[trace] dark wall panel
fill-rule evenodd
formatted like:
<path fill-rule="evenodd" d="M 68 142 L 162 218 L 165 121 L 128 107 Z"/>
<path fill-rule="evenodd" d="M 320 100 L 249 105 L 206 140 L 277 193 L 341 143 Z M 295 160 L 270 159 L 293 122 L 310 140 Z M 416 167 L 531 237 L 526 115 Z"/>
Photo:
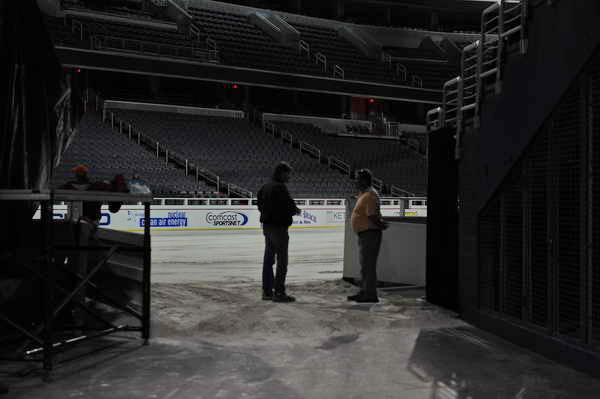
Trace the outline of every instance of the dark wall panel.
<path fill-rule="evenodd" d="M 600 1 L 559 1 L 550 6 L 544 3 L 530 12 L 531 18 L 528 24 L 529 45 L 527 55 L 511 57 L 505 65 L 503 71 L 504 80 L 501 95 L 489 96 L 482 105 L 481 128 L 486 140 L 482 141 L 481 154 L 484 161 L 482 167 L 487 167 L 489 172 L 484 181 L 482 197 L 482 205 L 489 199 L 544 122 L 600 43 L 600 25 L 598 21 L 600 14 Z"/>
<path fill-rule="evenodd" d="M 593 246 L 592 252 L 591 273 L 591 283 L 592 297 L 590 314 L 592 319 L 592 329 L 591 334 L 592 343 L 596 348 L 600 349 L 600 66 L 596 66 L 592 72 L 589 80 L 590 86 L 590 127 L 592 138 L 591 142 L 592 146 L 592 186 L 590 191 L 592 208 L 591 233 Z"/>
<path fill-rule="evenodd" d="M 479 275 L 478 294 L 479 314 L 471 320 L 525 346 L 535 345 L 537 350 L 560 361 L 568 359 L 571 365 L 593 373 L 600 365 L 600 268 L 599 264 L 600 199 L 600 79 L 600 52 L 598 52 L 570 85 L 553 111 L 506 175 L 478 216 L 478 248 L 477 271 Z M 471 182 L 469 164 L 460 164 L 460 192 L 472 193 L 472 188 L 462 182 Z M 469 257 L 470 248 L 461 248 L 460 274 L 467 274 L 472 261 Z M 475 150 L 466 145 L 463 162 L 476 160 Z M 466 223 L 462 214 L 470 215 L 469 208 L 461 211 L 460 228 Z M 470 241 L 463 238 L 461 229 L 461 243 Z"/>
<path fill-rule="evenodd" d="M 548 197 L 549 180 L 548 168 L 549 158 L 547 133 L 543 132 L 534 141 L 525 162 L 527 185 L 526 214 L 528 226 L 526 230 L 528 247 L 526 253 L 527 260 L 529 267 L 527 271 L 528 289 L 527 295 L 529 300 L 528 318 L 532 323 L 541 327 L 548 327 L 549 318 L 550 259 L 548 255 Z"/>
<path fill-rule="evenodd" d="M 559 333 L 574 338 L 583 339 L 584 327 L 582 310 L 584 289 L 583 282 L 583 269 L 585 265 L 581 256 L 582 224 L 581 208 L 584 200 L 581 195 L 583 158 L 581 128 L 585 121 L 581 111 L 582 94 L 577 81 L 567 94 L 552 119 L 550 132 L 551 152 L 551 171 L 555 198 L 552 205 L 556 207 L 556 216 L 553 227 L 556 232 L 553 238 L 553 248 L 557 270 L 558 329 Z"/>

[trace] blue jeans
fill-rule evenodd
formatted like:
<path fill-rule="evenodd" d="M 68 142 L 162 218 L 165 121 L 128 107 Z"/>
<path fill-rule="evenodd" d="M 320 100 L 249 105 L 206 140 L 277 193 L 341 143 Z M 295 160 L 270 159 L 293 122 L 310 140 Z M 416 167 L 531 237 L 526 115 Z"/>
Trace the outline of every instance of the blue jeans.
<path fill-rule="evenodd" d="M 281 226 L 263 225 L 263 233 L 265 237 L 265 247 L 262 278 L 263 288 L 263 292 L 270 295 L 273 291 L 283 294 L 285 293 L 285 281 L 288 265 L 288 248 L 289 238 L 287 226 Z M 277 259 L 276 275 L 273 274 L 273 265 Z"/>

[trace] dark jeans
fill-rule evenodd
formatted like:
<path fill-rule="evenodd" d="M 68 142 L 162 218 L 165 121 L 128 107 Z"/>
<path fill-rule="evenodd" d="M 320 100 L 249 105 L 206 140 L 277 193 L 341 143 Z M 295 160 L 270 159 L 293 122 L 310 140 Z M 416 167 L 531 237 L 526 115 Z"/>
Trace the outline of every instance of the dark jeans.
<path fill-rule="evenodd" d="M 288 227 L 282 226 L 263 225 L 263 233 L 265 237 L 265 247 L 262 278 L 264 293 L 270 294 L 274 289 L 276 293 L 285 293 L 285 280 L 287 272 L 288 262 L 288 244 L 289 242 Z M 276 276 L 273 275 L 273 266 L 275 262 L 275 258 L 277 258 Z"/>
<path fill-rule="evenodd" d="M 378 256 L 380 248 L 382 236 L 382 230 L 369 230 L 358 233 L 359 257 L 361 268 L 361 293 L 367 297 L 376 297 L 377 295 L 376 285 L 377 281 L 376 269 Z"/>

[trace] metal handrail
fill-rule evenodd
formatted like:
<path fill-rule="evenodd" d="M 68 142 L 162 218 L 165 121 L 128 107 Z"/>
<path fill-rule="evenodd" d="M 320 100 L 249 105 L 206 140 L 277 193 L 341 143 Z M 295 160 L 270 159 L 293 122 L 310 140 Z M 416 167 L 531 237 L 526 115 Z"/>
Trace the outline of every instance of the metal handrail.
<path fill-rule="evenodd" d="M 189 26 L 188 32 L 189 36 L 193 38 L 195 37 L 196 40 L 200 41 L 202 35 L 200 30 L 192 23 Z"/>
<path fill-rule="evenodd" d="M 351 168 L 350 164 L 332 156 L 331 155 L 328 159 L 328 163 L 330 167 L 335 168 L 350 176 L 351 174 Z"/>
<path fill-rule="evenodd" d="M 305 151 L 314 156 L 319 160 L 321 159 L 321 152 L 319 148 L 307 142 L 302 141 L 301 143 L 300 141 L 300 151 L 304 150 Z"/>
<path fill-rule="evenodd" d="M 462 124 L 468 117 L 473 116 L 474 123 L 478 124 L 479 109 L 484 89 L 492 84 L 497 93 L 501 90 L 502 67 L 505 42 L 517 35 L 520 42 L 520 49 L 522 53 L 526 52 L 527 46 L 525 27 L 528 14 L 528 0 L 513 1 L 509 0 L 498 0 L 482 12 L 481 19 L 481 36 L 479 40 L 463 49 L 461 59 L 461 76 L 444 83 L 442 107 L 429 111 L 427 115 L 427 124 L 429 129 L 450 125 L 456 125 L 457 129 L 456 142 L 456 155 L 459 156 Z"/>
<path fill-rule="evenodd" d="M 437 107 L 427 112 L 426 117 L 426 122 L 427 130 L 430 131 L 439 129 L 442 125 L 442 113 L 443 115 L 442 107 Z"/>
<path fill-rule="evenodd" d="M 387 65 L 389 69 L 392 69 L 392 59 L 391 55 L 385 52 L 382 52 L 382 61 Z"/>
<path fill-rule="evenodd" d="M 307 42 L 303 40 L 299 40 L 298 44 L 299 46 L 299 54 L 301 55 L 304 53 L 306 53 L 307 57 L 310 58 L 310 46 Z"/>
<path fill-rule="evenodd" d="M 521 0 L 518 2 L 503 0 L 501 0 L 501 12 L 502 18 L 501 37 L 507 39 L 512 38 L 513 36 L 518 34 L 520 49 L 520 51 L 523 55 L 527 50 L 527 43 L 525 27 L 528 15 L 529 4 L 528 0 Z"/>
<path fill-rule="evenodd" d="M 291 146 L 293 146 L 294 140 L 294 136 L 289 132 L 285 130 L 281 130 L 281 137 L 284 143 L 285 141 L 289 142 Z"/>
<path fill-rule="evenodd" d="M 417 75 L 412 75 L 411 80 L 411 84 L 412 86 L 422 88 L 423 86 L 423 82 L 422 78 Z"/>
<path fill-rule="evenodd" d="M 72 20 L 71 25 L 71 30 L 74 35 L 76 28 L 79 28 L 80 38 L 80 40 L 83 40 L 84 36 L 84 26 L 82 22 L 76 20 Z"/>
<path fill-rule="evenodd" d="M 499 82 L 501 78 L 500 73 L 500 68 L 502 60 L 502 42 L 501 37 L 503 24 L 502 21 L 503 14 L 501 1 L 491 5 L 482 12 L 481 21 L 481 36 L 480 43 L 478 47 L 478 74 L 480 79 L 492 77 L 492 84 Z"/>
<path fill-rule="evenodd" d="M 323 70 L 327 71 L 327 58 L 323 53 L 319 52 L 318 51 L 315 55 L 315 61 L 317 65 L 322 64 L 323 68 Z"/>
<path fill-rule="evenodd" d="M 390 189 L 390 193 L 392 196 L 405 197 L 405 196 L 410 197 L 416 197 L 416 194 L 406 190 L 404 190 L 394 185 L 391 185 Z"/>
<path fill-rule="evenodd" d="M 143 134 L 138 129 L 137 134 L 137 144 L 141 144 L 143 142 L 153 147 L 156 147 L 156 155 L 159 159 L 161 149 L 165 154 L 165 163 L 168 164 L 169 160 L 175 160 L 179 159 L 185 162 L 186 171 L 186 175 L 188 174 L 189 164 L 188 159 L 178 155 L 176 152 L 171 151 L 165 146 L 161 146 L 158 140 Z M 200 176 L 204 178 L 207 181 L 215 184 L 219 192 L 220 188 L 220 177 L 215 173 L 199 168 L 198 163 L 193 166 L 196 173 L 196 182 L 198 182 Z M 112 128 L 114 129 L 116 120 L 114 112 L 110 112 L 110 123 Z M 131 123 L 124 122 L 128 124 L 128 130 L 127 135 L 131 141 L 132 132 L 134 132 Z M 124 121 L 118 119 L 119 132 L 124 134 L 122 127 Z"/>
<path fill-rule="evenodd" d="M 402 64 L 396 64 L 396 77 L 403 81 L 406 81 L 408 76 L 408 70 L 406 66 Z"/>
<path fill-rule="evenodd" d="M 335 64 L 334 67 L 333 72 L 333 76 L 336 78 L 344 79 L 345 77 L 345 72 L 343 68 L 342 68 L 337 64 Z"/>
<path fill-rule="evenodd" d="M 263 125 L 263 129 L 265 133 L 268 133 L 274 137 L 276 137 L 276 127 L 273 123 L 268 121 L 264 121 Z"/>
<path fill-rule="evenodd" d="M 391 137 L 397 137 L 401 136 L 401 132 L 399 128 L 400 124 L 396 122 L 386 122 L 384 124 L 386 135 L 386 136 Z"/>
<path fill-rule="evenodd" d="M 237 194 L 243 198 L 253 198 L 253 193 L 249 190 L 243 188 L 232 183 L 228 183 L 227 187 L 228 189 L 228 195 L 231 195 L 231 193 Z"/>
<path fill-rule="evenodd" d="M 479 40 L 464 48 L 462 52 L 461 61 L 462 91 L 463 89 L 462 97 L 461 112 L 466 113 L 470 110 L 469 115 L 477 119 L 479 112 L 480 94 L 481 88 L 479 74 L 480 69 L 479 56 L 479 49 L 481 41 Z M 463 115 L 463 120 L 466 118 Z"/>
<path fill-rule="evenodd" d="M 380 191 L 381 191 L 383 184 L 383 180 L 373 176 L 372 179 L 372 184 L 374 188 Z"/>
<path fill-rule="evenodd" d="M 161 50 L 167 49 L 170 50 L 174 50 L 174 53 L 169 51 L 168 55 L 184 58 L 190 58 L 190 56 L 181 54 L 181 50 L 186 50 L 194 57 L 199 55 L 203 58 L 207 59 L 207 54 L 195 46 L 183 46 L 145 41 L 134 39 L 128 39 L 111 36 L 99 35 L 92 35 L 91 40 L 93 49 L 104 49 L 119 50 L 129 52 L 134 52 L 148 54 L 165 55 Z"/>
<path fill-rule="evenodd" d="M 206 43 L 208 56 L 208 60 L 212 62 L 218 62 L 219 60 L 219 53 L 216 41 L 212 39 L 207 37 L 206 39 Z"/>
<path fill-rule="evenodd" d="M 459 122 L 462 103 L 461 99 L 462 95 L 462 78 L 459 76 L 445 83 L 443 89 L 442 118 L 442 126 L 446 126 L 455 123 Z"/>

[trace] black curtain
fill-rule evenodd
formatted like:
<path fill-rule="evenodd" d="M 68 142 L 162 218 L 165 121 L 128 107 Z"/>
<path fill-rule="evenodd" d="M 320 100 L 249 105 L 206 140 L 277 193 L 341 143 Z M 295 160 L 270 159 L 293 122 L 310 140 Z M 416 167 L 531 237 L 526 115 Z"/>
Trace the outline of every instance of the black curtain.
<path fill-rule="evenodd" d="M 0 189 L 27 189 L 40 190 L 48 187 L 53 168 L 60 160 L 60 155 L 73 131 L 79 116 L 73 112 L 70 80 L 64 78 L 61 66 L 54 52 L 54 48 L 45 26 L 42 14 L 35 0 L 0 1 L 0 52 L 1 56 L 0 71 Z M 16 228 L 18 233 L 26 231 L 37 203 L 7 203 L 2 203 L 4 224 Z M 0 229 L 0 251 L 18 245 L 22 238 L 9 229 Z"/>
<path fill-rule="evenodd" d="M 458 273 L 457 262 L 458 246 L 457 175 L 457 163 L 454 156 L 455 146 L 455 129 L 446 128 L 429 133 L 428 168 L 428 191 L 426 265 L 426 296 L 428 301 L 443 307 L 458 311 Z"/>

